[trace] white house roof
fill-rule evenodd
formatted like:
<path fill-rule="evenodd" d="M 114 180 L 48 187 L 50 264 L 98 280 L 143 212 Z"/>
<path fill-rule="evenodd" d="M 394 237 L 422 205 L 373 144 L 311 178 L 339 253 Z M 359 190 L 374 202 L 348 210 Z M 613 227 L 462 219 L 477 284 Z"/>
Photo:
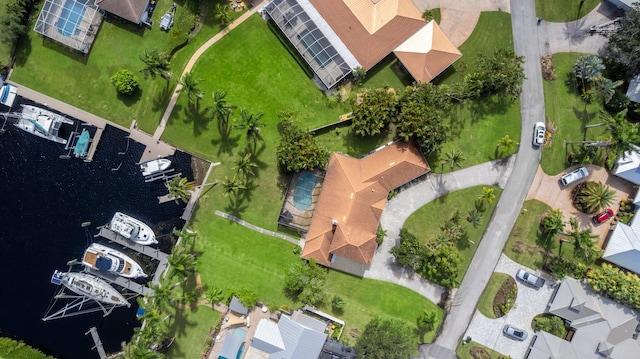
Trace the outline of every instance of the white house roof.
<path fill-rule="evenodd" d="M 636 273 L 640 273 L 640 240 L 634 227 L 640 226 L 640 221 L 636 221 L 636 216 L 632 221 L 632 227 L 623 223 L 618 223 L 610 237 L 602 258 L 621 267 L 625 268 Z"/>
<path fill-rule="evenodd" d="M 640 184 L 640 155 L 638 152 L 640 148 L 636 146 L 632 146 L 636 149 L 633 151 L 627 151 L 624 153 L 624 157 L 618 159 L 615 167 L 613 172 L 615 175 L 635 184 L 638 185 Z"/>
<path fill-rule="evenodd" d="M 574 359 L 580 359 L 570 343 L 544 331 L 540 331 L 536 336 L 535 342 L 531 349 L 527 359 L 547 359 L 551 358 Z"/>
<path fill-rule="evenodd" d="M 259 323 L 251 345 L 254 348 L 266 353 L 270 354 L 269 359 L 276 359 L 318 358 L 326 340 L 327 336 L 323 331 L 318 331 L 308 327 L 302 323 L 311 323 L 314 319 L 303 314 L 299 314 L 295 317 L 299 320 L 295 321 L 290 317 L 283 314 L 277 324 L 269 320 L 262 319 Z"/>
<path fill-rule="evenodd" d="M 638 103 L 640 103 L 640 75 L 636 75 L 630 82 L 626 95 L 631 101 Z M 635 2 L 638 0 L 631 0 Z"/>
<path fill-rule="evenodd" d="M 271 354 L 282 351 L 286 349 L 278 328 L 278 324 L 268 319 L 261 319 L 256 329 L 251 346 L 269 354 Z"/>

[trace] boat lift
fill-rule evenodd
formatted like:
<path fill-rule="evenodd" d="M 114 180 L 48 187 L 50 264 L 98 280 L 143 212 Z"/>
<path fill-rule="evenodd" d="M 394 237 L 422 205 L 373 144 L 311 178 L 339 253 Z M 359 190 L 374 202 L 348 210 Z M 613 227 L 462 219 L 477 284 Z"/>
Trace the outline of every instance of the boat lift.
<path fill-rule="evenodd" d="M 61 284 L 62 282 L 61 272 L 55 271 L 51 279 L 52 283 L 61 286 L 54 295 L 51 303 L 41 320 L 46 321 L 74 316 L 102 311 L 104 317 L 108 316 L 117 307 L 125 306 L 125 304 L 105 304 L 83 295 L 79 295 L 75 293 L 69 294 L 65 286 Z M 128 301 L 137 295 L 124 296 Z M 73 265 L 75 261 L 71 261 L 69 266 Z M 59 301 L 67 302 L 63 304 Z"/>
<path fill-rule="evenodd" d="M 617 17 L 617 18 L 599 25 L 594 25 L 592 26 L 588 29 L 588 33 L 591 34 L 598 33 L 603 35 L 607 35 L 615 32 L 620 25 L 620 23 L 622 19 L 622 17 Z"/>

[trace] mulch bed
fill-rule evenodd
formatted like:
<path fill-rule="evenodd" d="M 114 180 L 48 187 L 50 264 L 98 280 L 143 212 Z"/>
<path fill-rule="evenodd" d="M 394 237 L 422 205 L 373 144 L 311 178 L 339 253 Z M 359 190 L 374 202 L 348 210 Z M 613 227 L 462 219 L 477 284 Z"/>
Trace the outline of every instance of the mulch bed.
<path fill-rule="evenodd" d="M 514 287 L 516 287 L 516 282 L 512 277 L 508 277 L 503 283 L 496 295 L 493 302 L 493 311 L 496 318 L 500 318 L 506 314 L 506 312 L 503 312 L 502 307 L 507 302 L 508 298 L 508 293 L 513 290 Z M 515 298 L 512 299 L 515 301 Z"/>

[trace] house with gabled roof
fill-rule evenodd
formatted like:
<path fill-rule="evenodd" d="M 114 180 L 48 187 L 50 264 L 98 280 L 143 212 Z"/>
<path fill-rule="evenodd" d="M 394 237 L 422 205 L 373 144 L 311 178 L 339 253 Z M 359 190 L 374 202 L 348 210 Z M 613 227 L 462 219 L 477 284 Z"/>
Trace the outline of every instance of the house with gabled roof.
<path fill-rule="evenodd" d="M 112 14 L 136 24 L 140 24 L 147 21 L 148 15 L 147 10 L 149 6 L 149 0 L 95 0 L 95 5 L 104 10 Z"/>
<path fill-rule="evenodd" d="M 381 148 L 361 159 L 357 159 L 340 153 L 334 153 L 331 158 L 310 226 L 305 238 L 302 258 L 313 259 L 319 264 L 356 275 L 362 276 L 370 264 L 377 248 L 377 238 L 376 233 L 380 219 L 390 191 L 428 172 L 429 167 L 421 152 L 413 143 L 398 141 Z"/>
<path fill-rule="evenodd" d="M 573 334 L 568 341 L 544 332 L 539 332 L 532 341 L 528 352 L 525 356 L 526 359 L 541 359 L 558 358 L 567 359 L 578 358 L 582 359 L 595 358 L 629 359 L 637 358 L 640 351 L 640 340 L 638 339 L 639 321 L 638 313 L 633 310 L 614 301 L 598 294 L 585 283 L 572 278 L 567 277 L 559 285 L 553 295 L 547 308 L 548 313 L 556 315 L 564 320 L 572 328 Z"/>
<path fill-rule="evenodd" d="M 314 72 L 318 80 L 325 88 L 330 89 L 352 73 L 355 68 L 360 67 L 367 71 L 393 52 L 417 82 L 430 81 L 459 58 L 461 54 L 445 34 L 434 21 L 427 23 L 411 0 L 272 0 L 265 8 L 265 12 L 274 22 Z"/>

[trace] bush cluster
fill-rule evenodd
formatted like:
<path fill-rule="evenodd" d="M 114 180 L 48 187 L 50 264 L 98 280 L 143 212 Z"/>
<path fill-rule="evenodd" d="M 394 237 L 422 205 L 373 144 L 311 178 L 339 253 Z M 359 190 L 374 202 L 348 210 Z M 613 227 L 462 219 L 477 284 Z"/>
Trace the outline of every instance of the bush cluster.
<path fill-rule="evenodd" d="M 131 70 L 125 69 L 119 69 L 110 79 L 111 83 L 116 87 L 117 92 L 126 95 L 130 95 L 134 93 L 138 89 L 139 85 L 139 80 Z"/>
<path fill-rule="evenodd" d="M 604 263 L 601 269 L 592 269 L 587 272 L 587 282 L 594 290 L 610 297 L 617 301 L 638 309 L 640 308 L 640 277 L 632 273 L 623 271 L 609 264 Z"/>

